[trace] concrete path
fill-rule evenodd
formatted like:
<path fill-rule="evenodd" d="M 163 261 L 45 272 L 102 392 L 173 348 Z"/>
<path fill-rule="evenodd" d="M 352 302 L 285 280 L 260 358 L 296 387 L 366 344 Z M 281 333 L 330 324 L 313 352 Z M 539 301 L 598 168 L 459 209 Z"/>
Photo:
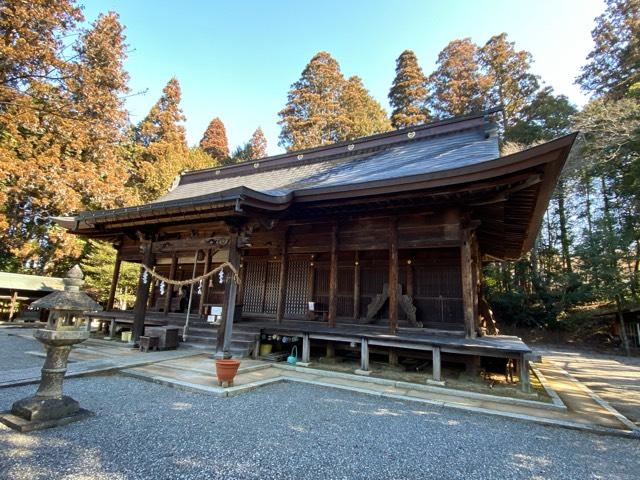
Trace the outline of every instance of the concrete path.
<path fill-rule="evenodd" d="M 640 426 L 640 358 L 602 354 L 581 350 L 560 350 L 551 346 L 537 349 L 546 359 L 553 362 L 592 391 L 609 403 L 638 426 Z"/>
<path fill-rule="evenodd" d="M 547 362 L 537 365 L 546 378 L 546 382 L 557 392 L 562 401 L 557 404 L 495 396 L 426 385 L 409 383 L 287 365 L 250 361 L 243 361 L 233 387 L 225 389 L 218 386 L 213 361 L 202 355 L 127 369 L 123 373 L 139 378 L 174 387 L 197 391 L 219 396 L 232 396 L 248 392 L 265 385 L 278 382 L 295 382 L 347 390 L 377 396 L 417 402 L 470 411 L 601 433 L 619 434 L 625 436 L 638 436 L 631 422 L 591 395 L 579 384 L 566 375 L 554 364 Z"/>
<path fill-rule="evenodd" d="M 94 340 L 90 340 L 73 349 L 70 355 L 70 362 L 65 377 L 74 377 L 123 369 L 202 354 L 201 349 L 184 346 L 176 350 L 142 353 L 126 345 Z M 42 360 L 40 360 L 38 367 L 30 366 L 25 368 L 5 369 L 0 370 L 0 388 L 36 383 L 40 381 L 41 376 Z M 43 351 L 32 351 L 34 355 L 42 356 Z M 37 341 L 33 346 L 38 346 Z"/>

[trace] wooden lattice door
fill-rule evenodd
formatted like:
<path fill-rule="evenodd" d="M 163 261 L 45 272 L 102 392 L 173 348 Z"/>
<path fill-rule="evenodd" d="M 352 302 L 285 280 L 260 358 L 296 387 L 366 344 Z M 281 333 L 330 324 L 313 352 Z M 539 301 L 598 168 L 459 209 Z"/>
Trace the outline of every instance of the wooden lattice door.
<path fill-rule="evenodd" d="M 310 261 L 305 259 L 291 259 L 288 263 L 285 304 L 285 314 L 288 316 L 304 316 L 308 309 L 309 289 L 308 281 L 309 275 Z"/>

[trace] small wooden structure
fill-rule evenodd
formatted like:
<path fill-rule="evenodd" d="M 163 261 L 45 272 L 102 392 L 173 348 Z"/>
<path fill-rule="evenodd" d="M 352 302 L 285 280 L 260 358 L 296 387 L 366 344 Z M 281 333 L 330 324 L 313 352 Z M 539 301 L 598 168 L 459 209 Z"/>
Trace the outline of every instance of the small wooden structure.
<path fill-rule="evenodd" d="M 640 306 L 636 305 L 624 306 L 621 312 L 623 322 L 620 321 L 620 314 L 616 308 L 608 309 L 596 315 L 598 317 L 602 317 L 608 320 L 610 323 L 613 335 L 619 337 L 624 348 L 625 338 L 629 348 L 635 350 L 640 349 Z"/>
<path fill-rule="evenodd" d="M 64 283 L 62 278 L 40 276 L 6 272 L 0 272 L 0 319 L 12 321 L 16 317 L 21 314 L 27 314 L 27 309 L 32 302 L 45 296 L 52 292 L 64 290 Z M 46 322 L 46 311 L 37 312 L 33 311 L 26 315 L 32 319 L 38 319 Z"/>
<path fill-rule="evenodd" d="M 217 332 L 218 352 L 228 352 L 236 306 L 241 306 L 241 326 L 275 333 L 289 331 L 306 339 L 306 357 L 311 339 L 361 344 L 365 371 L 371 344 L 388 348 L 393 361 L 396 349 L 420 349 L 433 353 L 434 377 L 439 377 L 440 353 L 514 358 L 526 366 L 527 345 L 512 337 L 478 337 L 482 332 L 478 293 L 484 262 L 518 258 L 532 247 L 550 197 L 576 135 L 569 135 L 512 155 L 501 157 L 491 111 L 317 148 L 270 157 L 247 163 L 184 173 L 170 192 L 152 203 L 136 207 L 90 212 L 57 219 L 58 223 L 81 236 L 111 241 L 119 251 L 113 285 L 114 293 L 120 261 L 140 262 L 171 279 L 185 279 L 203 274 L 225 261 L 240 271 L 241 282 L 238 286 L 227 277 L 210 279 L 193 291 L 191 312 L 205 316 L 210 305 L 224 305 L 224 313 Z M 188 293 L 147 279 L 142 273 L 133 313 L 135 337 L 141 336 L 146 312 L 185 312 Z M 309 302 L 313 302 L 314 312 L 310 315 Z"/>

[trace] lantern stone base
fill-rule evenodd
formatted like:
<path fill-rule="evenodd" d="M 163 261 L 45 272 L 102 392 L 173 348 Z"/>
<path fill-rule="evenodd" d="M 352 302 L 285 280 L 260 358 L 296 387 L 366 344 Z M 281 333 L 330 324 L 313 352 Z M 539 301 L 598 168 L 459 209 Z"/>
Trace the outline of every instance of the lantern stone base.
<path fill-rule="evenodd" d="M 13 404 L 11 412 L 8 412 L 0 414 L 0 421 L 9 427 L 22 432 L 26 432 L 59 426 L 85 419 L 93 415 L 93 413 L 80 407 L 79 403 L 71 397 L 65 396 L 61 398 L 46 398 L 37 396 L 33 396 L 18 401 Z"/>

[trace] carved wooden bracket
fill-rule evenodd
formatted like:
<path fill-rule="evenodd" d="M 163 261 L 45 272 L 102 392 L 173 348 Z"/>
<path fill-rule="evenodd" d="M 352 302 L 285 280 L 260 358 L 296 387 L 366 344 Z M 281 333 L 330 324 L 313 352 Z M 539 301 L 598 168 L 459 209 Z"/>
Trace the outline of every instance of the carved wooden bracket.
<path fill-rule="evenodd" d="M 365 323 L 372 323 L 376 314 L 379 312 L 389 299 L 389 285 L 385 283 L 381 294 L 377 294 L 372 300 L 367 307 L 367 313 L 365 319 Z M 412 297 L 408 295 L 398 295 L 398 304 L 405 313 L 411 325 L 415 327 L 423 327 L 422 323 L 417 321 L 416 316 L 416 307 L 414 306 Z M 401 292 L 401 285 L 398 283 L 398 291 Z"/>
<path fill-rule="evenodd" d="M 220 249 L 228 246 L 230 241 L 229 236 L 213 236 L 215 237 L 201 238 L 195 238 L 172 240 L 157 241 L 152 243 L 152 253 L 173 253 L 181 251 L 190 252 L 197 250 Z"/>

